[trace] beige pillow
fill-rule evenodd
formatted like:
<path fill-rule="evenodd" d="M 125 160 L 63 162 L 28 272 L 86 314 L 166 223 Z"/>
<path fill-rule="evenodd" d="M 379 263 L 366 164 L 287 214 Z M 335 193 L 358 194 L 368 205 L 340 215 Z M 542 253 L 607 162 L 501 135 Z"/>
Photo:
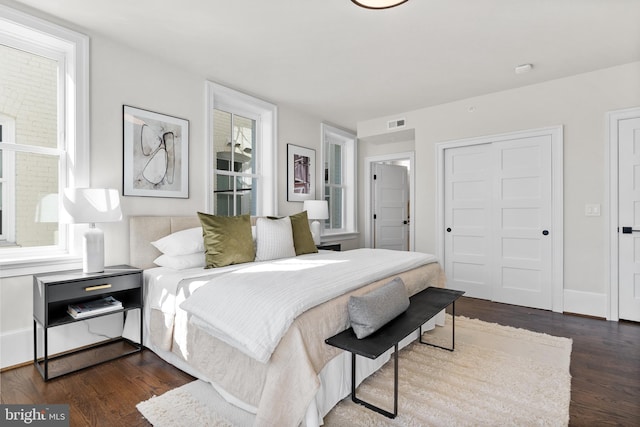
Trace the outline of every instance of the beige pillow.
<path fill-rule="evenodd" d="M 287 216 L 281 219 L 257 218 L 256 223 L 256 242 L 257 244 L 255 261 L 264 261 L 283 258 L 296 257 L 296 252 L 294 246 L 293 236 L 291 222 Z"/>
<path fill-rule="evenodd" d="M 237 264 L 249 262 L 253 262 L 255 258 L 255 249 L 252 237 L 250 215 L 232 216 L 217 216 L 198 212 L 199 217 L 202 225 L 205 250 L 206 254 L 206 268 L 221 267 L 233 264 Z"/>
<path fill-rule="evenodd" d="M 292 230 L 295 250 L 296 255 L 300 255 L 310 253 L 317 253 L 318 250 L 313 240 L 312 234 L 310 230 L 307 211 L 303 211 L 303 212 L 296 214 L 290 216 Z"/>

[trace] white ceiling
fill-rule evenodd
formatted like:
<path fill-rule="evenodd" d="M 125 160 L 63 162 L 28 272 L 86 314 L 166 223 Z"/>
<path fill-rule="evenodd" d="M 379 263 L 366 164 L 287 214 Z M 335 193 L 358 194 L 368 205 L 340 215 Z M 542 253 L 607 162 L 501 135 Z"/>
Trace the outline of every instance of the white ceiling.
<path fill-rule="evenodd" d="M 640 60 L 640 0 L 411 0 L 396 8 L 376 11 L 359 8 L 348 0 L 20 0 L 20 2 L 72 23 L 92 34 L 99 34 L 166 60 L 178 63 L 206 78 L 273 102 L 305 111 L 331 123 L 353 129 L 358 121 L 384 116 Z M 515 75 L 514 66 L 530 62 L 535 66 L 531 73 Z"/>

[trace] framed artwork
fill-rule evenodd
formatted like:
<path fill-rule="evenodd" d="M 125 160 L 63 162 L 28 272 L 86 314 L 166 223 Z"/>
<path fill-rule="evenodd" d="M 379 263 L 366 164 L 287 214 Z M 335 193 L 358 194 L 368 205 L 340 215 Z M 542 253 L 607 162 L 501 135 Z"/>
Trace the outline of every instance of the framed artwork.
<path fill-rule="evenodd" d="M 137 196 L 183 198 L 188 198 L 188 158 L 189 124 L 187 120 L 124 105 L 123 110 L 123 167 L 123 196 Z"/>
<path fill-rule="evenodd" d="M 294 201 L 315 200 L 315 150 L 290 144 L 287 144 L 287 201 Z"/>

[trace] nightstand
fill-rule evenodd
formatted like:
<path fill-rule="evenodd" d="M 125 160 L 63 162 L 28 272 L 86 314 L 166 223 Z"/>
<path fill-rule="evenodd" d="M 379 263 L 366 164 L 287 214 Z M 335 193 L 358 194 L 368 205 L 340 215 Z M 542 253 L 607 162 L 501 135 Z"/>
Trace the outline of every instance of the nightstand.
<path fill-rule="evenodd" d="M 34 364 L 45 381 L 69 373 L 140 351 L 143 347 L 142 315 L 143 303 L 143 285 L 142 270 L 127 265 L 108 267 L 102 273 L 84 273 L 80 270 L 38 274 L 33 276 Z M 48 354 L 49 349 L 48 334 L 50 328 L 117 313 L 125 313 L 131 310 L 140 310 L 140 342 L 136 343 L 122 336 L 110 339 L 52 356 Z M 111 296 L 122 303 L 122 308 L 117 310 L 92 314 L 76 319 L 67 312 L 69 304 L 79 304 L 99 299 L 107 296 Z M 44 337 L 43 357 L 38 357 L 38 325 L 42 330 Z"/>
<path fill-rule="evenodd" d="M 323 244 L 317 245 L 318 250 L 319 249 L 335 251 L 341 251 L 341 244 L 339 243 L 335 243 L 337 244 Z"/>

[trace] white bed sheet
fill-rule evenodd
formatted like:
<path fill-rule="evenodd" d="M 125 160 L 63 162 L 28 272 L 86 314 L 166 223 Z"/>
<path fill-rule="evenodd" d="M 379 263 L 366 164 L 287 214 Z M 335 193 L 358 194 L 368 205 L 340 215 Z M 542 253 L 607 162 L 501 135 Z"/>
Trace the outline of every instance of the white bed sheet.
<path fill-rule="evenodd" d="M 198 327 L 262 363 L 267 363 L 280 340 L 296 317 L 311 308 L 379 279 L 435 262 L 436 258 L 432 255 L 423 253 L 364 248 L 349 251 L 313 254 L 258 263 L 245 264 L 240 268 L 210 277 L 208 282 L 203 284 L 200 280 L 192 282 L 197 286 L 190 286 L 193 297 L 180 302 L 180 307 L 192 315 L 192 319 Z"/>
<path fill-rule="evenodd" d="M 225 392 L 223 388 L 213 382 L 187 362 L 168 349 L 164 349 L 152 342 L 148 325 L 150 325 L 150 313 L 152 309 L 175 313 L 175 308 L 194 290 L 203 285 L 211 277 L 222 273 L 236 270 L 242 266 L 232 266 L 226 269 L 220 269 L 216 271 L 199 268 L 178 271 L 162 267 L 145 270 L 145 292 L 146 300 L 144 313 L 145 345 L 165 360 L 192 375 L 211 383 L 228 402 L 249 412 L 257 413 L 256 407 Z M 350 394 L 350 376 L 344 374 L 350 372 L 350 354 L 343 353 L 326 364 L 319 375 L 321 386 L 312 402 L 308 405 L 304 424 L 308 426 L 317 426 L 322 425 L 322 419 L 336 403 Z M 373 361 L 365 360 L 358 364 L 357 383 L 365 378 L 384 364 L 389 358 L 388 354 Z M 444 312 L 438 317 L 425 324 L 425 330 L 431 328 L 436 324 L 444 324 Z M 179 283 L 186 279 L 191 280 L 188 292 L 181 293 Z M 407 338 L 406 343 L 416 339 L 417 333 Z M 133 327 L 131 332 L 138 336 Z"/>

